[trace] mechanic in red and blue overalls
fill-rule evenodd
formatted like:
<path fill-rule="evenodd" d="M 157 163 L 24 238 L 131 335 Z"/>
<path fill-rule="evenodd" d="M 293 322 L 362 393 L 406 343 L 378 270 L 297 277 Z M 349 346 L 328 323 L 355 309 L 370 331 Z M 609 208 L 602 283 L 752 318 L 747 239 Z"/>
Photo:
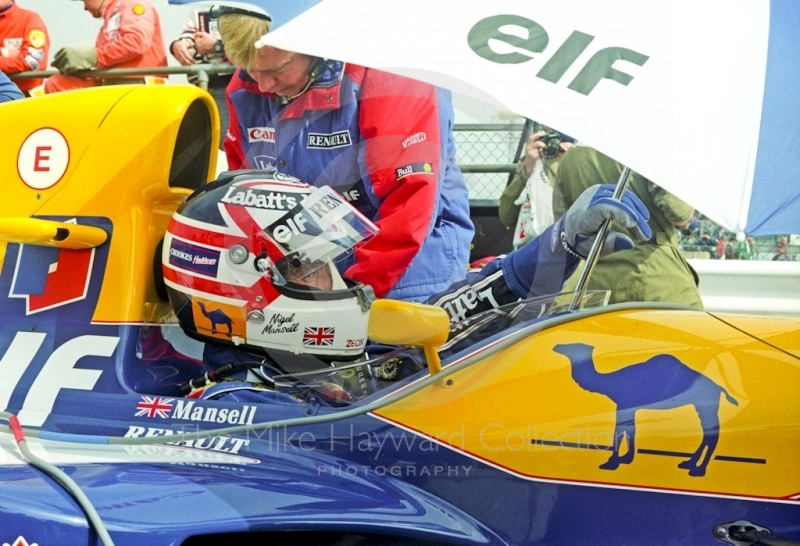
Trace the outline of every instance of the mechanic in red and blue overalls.
<path fill-rule="evenodd" d="M 369 68 L 254 45 L 268 30 L 269 20 L 238 9 L 220 7 L 219 28 L 226 46 L 226 54 L 239 68 L 228 88 L 228 105 L 231 120 L 225 146 L 230 169 L 251 168 L 290 174 L 318 187 L 328 184 L 380 227 L 380 233 L 351 256 L 339 270 L 348 277 L 372 286 L 377 296 L 420 302 L 465 277 L 474 229 L 469 216 L 467 185 L 455 162 L 455 147 L 452 131 L 454 115 L 448 92 L 430 85 Z"/>

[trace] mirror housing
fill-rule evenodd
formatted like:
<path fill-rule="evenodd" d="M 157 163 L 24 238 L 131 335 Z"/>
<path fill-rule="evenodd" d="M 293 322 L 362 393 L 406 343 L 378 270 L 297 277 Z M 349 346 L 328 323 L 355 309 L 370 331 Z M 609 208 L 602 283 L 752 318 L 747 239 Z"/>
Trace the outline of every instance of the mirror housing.
<path fill-rule="evenodd" d="M 386 299 L 381 299 L 372 303 L 368 327 L 368 335 L 371 340 L 390 345 L 402 345 L 423 348 L 431 375 L 438 373 L 441 369 L 441 362 L 436 349 L 447 341 L 450 330 L 450 321 L 448 315 L 442 308 L 423 304 Z"/>

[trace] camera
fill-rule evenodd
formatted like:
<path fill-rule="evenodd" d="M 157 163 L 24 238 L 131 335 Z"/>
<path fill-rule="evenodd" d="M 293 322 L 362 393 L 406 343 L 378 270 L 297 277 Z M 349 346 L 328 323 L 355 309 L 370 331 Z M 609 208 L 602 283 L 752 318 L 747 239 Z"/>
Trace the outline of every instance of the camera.
<path fill-rule="evenodd" d="M 544 141 L 546 147 L 540 151 L 544 157 L 548 159 L 555 159 L 562 151 L 560 145 L 562 144 L 563 140 L 560 134 L 554 131 L 551 131 L 541 136 L 538 140 Z"/>

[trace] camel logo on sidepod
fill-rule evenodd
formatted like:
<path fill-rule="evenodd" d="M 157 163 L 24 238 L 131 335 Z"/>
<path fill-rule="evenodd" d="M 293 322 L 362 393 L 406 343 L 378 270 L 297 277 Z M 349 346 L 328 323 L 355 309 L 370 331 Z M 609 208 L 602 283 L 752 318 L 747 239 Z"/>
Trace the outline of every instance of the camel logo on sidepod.
<path fill-rule="evenodd" d="M 584 390 L 605 395 L 616 404 L 616 419 L 612 455 L 600 468 L 614 471 L 621 464 L 631 464 L 635 453 L 635 412 L 641 409 L 671 409 L 692 404 L 699 417 L 703 432 L 703 438 L 695 453 L 677 466 L 687 470 L 690 476 L 703 476 L 718 442 L 720 393 L 731 403 L 738 406 L 737 401 L 722 387 L 684 364 L 674 356 L 666 354 L 657 355 L 645 361 L 608 373 L 597 373 L 592 357 L 593 347 L 582 343 L 556 345 L 552 350 L 564 355 L 570 360 L 573 380 Z M 627 439 L 627 448 L 625 454 L 619 454 L 623 438 Z"/>

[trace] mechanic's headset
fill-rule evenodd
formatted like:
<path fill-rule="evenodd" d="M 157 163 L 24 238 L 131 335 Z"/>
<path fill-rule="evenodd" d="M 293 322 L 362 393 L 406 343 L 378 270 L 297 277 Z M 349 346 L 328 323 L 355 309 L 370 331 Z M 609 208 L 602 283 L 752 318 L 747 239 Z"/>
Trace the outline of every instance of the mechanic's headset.
<path fill-rule="evenodd" d="M 210 15 L 211 19 L 218 19 L 220 15 L 233 14 L 241 14 L 265 20 L 271 22 L 272 20 L 270 16 L 264 12 L 236 7 L 230 6 L 225 6 L 213 5 L 210 10 Z"/>

